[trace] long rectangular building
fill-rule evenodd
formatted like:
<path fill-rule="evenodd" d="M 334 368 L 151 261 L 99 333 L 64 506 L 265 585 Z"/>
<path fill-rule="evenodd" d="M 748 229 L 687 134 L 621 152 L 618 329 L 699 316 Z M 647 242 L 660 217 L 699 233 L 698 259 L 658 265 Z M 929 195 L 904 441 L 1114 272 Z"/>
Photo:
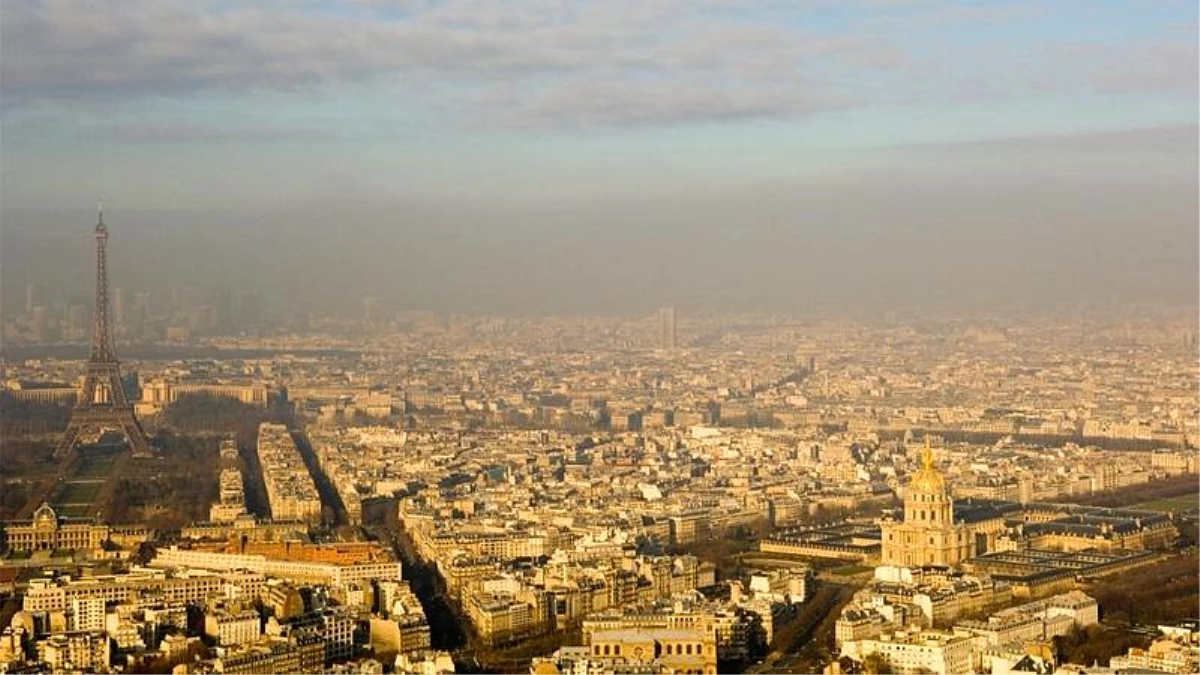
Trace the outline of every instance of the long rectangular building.
<path fill-rule="evenodd" d="M 65 611 L 71 607 L 73 601 L 95 598 L 101 599 L 106 603 L 123 603 L 149 592 L 160 594 L 163 600 L 172 603 L 183 603 L 203 600 L 212 594 L 220 593 L 227 584 L 240 586 L 247 594 L 256 595 L 265 583 L 264 574 L 250 571 L 244 571 L 228 574 L 217 574 L 201 571 L 193 571 L 170 573 L 158 570 L 136 569 L 128 574 L 108 575 L 82 578 L 60 577 L 53 579 L 36 579 L 31 581 L 23 599 L 23 611 L 33 612 Z"/>
<path fill-rule="evenodd" d="M 285 425 L 264 422 L 260 425 L 256 449 L 268 498 L 270 510 L 273 520 L 298 521 L 314 521 L 321 516 L 321 501 L 314 482 L 293 439 Z"/>
<path fill-rule="evenodd" d="M 247 570 L 269 576 L 305 583 L 321 583 L 335 585 L 354 581 L 387 580 L 398 581 L 402 579 L 401 563 L 393 561 L 373 561 L 344 564 L 298 560 L 271 559 L 264 555 L 227 553 L 173 547 L 158 550 L 150 565 L 156 568 L 184 568 L 220 571 Z"/>

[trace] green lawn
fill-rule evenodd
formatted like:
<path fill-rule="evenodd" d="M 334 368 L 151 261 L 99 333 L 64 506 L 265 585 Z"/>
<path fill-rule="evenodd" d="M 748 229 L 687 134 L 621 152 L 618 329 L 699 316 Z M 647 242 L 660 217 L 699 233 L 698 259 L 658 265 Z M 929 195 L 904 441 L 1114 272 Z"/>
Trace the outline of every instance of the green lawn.
<path fill-rule="evenodd" d="M 53 502 L 60 504 L 90 504 L 94 501 L 101 491 L 103 487 L 103 483 L 81 483 L 70 482 L 62 484 Z"/>
<path fill-rule="evenodd" d="M 90 507 L 85 505 L 79 506 L 55 506 L 55 511 L 60 517 L 77 519 L 89 517 Z"/>
<path fill-rule="evenodd" d="M 82 478 L 103 478 L 107 476 L 112 469 L 117 459 L 116 455 L 112 454 L 98 454 L 82 457 L 72 473 L 75 476 Z"/>

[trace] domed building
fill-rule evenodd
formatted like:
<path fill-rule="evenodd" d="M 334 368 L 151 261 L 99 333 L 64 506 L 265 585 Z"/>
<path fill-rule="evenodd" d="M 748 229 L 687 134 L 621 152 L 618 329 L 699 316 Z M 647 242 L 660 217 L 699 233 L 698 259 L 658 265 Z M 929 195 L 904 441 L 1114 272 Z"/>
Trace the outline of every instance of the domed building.
<path fill-rule="evenodd" d="M 90 519 L 68 519 L 60 518 L 53 508 L 43 502 L 33 515 L 31 521 L 16 521 L 0 524 L 0 541 L 6 549 L 17 551 L 33 551 L 63 549 L 97 549 L 110 537 L 110 527 L 96 523 Z"/>
<path fill-rule="evenodd" d="M 975 555 L 974 529 L 967 523 L 955 522 L 953 500 L 944 475 L 935 468 L 931 449 L 927 444 L 923 451 L 922 466 L 912 479 L 905 494 L 903 522 L 885 521 L 881 523 L 881 565 L 902 567 L 935 565 L 942 566 L 956 566 Z"/>

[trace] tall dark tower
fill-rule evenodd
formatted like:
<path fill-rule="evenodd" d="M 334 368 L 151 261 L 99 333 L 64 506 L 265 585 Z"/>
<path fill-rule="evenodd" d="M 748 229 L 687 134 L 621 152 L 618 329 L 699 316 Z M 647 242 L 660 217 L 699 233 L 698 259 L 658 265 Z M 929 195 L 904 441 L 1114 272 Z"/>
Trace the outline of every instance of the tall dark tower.
<path fill-rule="evenodd" d="M 119 363 L 114 352 L 110 319 L 106 251 L 108 233 L 101 208 L 95 229 L 96 249 L 96 272 L 94 322 L 91 340 L 91 351 L 81 392 L 67 429 L 55 452 L 61 457 L 71 450 L 80 434 L 109 429 L 117 429 L 123 432 L 135 456 L 150 455 L 150 447 L 145 433 L 134 415 L 133 407 L 126 397 L 120 380 Z"/>

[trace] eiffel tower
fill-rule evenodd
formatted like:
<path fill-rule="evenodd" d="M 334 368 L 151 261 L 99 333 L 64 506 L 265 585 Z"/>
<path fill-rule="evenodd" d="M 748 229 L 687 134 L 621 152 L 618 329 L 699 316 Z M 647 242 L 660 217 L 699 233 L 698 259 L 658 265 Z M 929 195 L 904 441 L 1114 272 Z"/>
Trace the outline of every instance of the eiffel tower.
<path fill-rule="evenodd" d="M 71 420 L 56 450 L 56 455 L 62 457 L 71 451 L 80 435 L 115 429 L 123 432 L 135 457 L 151 455 L 150 446 L 144 431 L 134 415 L 133 406 L 126 398 L 121 382 L 118 362 L 113 346 L 109 316 L 106 252 L 108 234 L 101 207 L 95 228 L 96 254 L 95 309 L 90 355 L 81 392 L 72 413 Z"/>

